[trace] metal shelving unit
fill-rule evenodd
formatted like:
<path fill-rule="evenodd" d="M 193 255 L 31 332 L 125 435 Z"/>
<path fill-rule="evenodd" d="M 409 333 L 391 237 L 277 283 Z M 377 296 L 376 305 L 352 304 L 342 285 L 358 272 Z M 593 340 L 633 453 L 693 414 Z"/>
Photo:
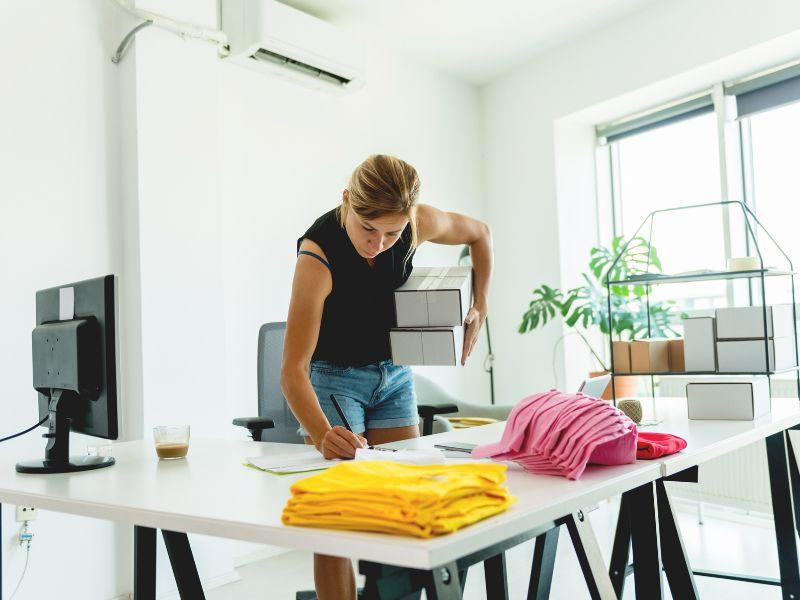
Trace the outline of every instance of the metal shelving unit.
<path fill-rule="evenodd" d="M 611 286 L 644 286 L 647 317 L 647 336 L 651 338 L 650 301 L 651 288 L 658 285 L 720 280 L 747 279 L 760 281 L 760 296 L 763 319 L 766 366 L 769 367 L 769 345 L 766 291 L 766 280 L 775 277 L 789 278 L 791 285 L 795 361 L 796 365 L 800 364 L 797 333 L 797 313 L 793 264 L 791 260 L 746 204 L 740 201 L 725 201 L 653 211 L 646 217 L 615 258 L 608 270 L 605 283 L 608 306 L 609 331 L 613 332 L 613 318 L 611 296 Z M 646 273 L 635 275 L 623 280 L 611 280 L 610 275 L 626 252 L 631 242 L 638 237 L 643 228 L 649 224 L 648 247 L 651 248 L 654 220 L 659 214 L 696 210 L 715 206 L 741 209 L 744 220 L 746 233 L 745 243 L 750 253 L 754 250 L 759 259 L 760 269 L 737 271 L 707 270 L 675 274 L 649 273 L 649 261 Z M 699 372 L 639 373 L 616 373 L 613 355 L 613 335 L 609 334 L 612 382 L 612 398 L 616 406 L 616 388 L 614 376 L 649 376 L 651 380 L 651 390 L 654 395 L 653 377 L 657 376 L 748 375 L 758 375 L 770 378 L 775 375 L 790 372 L 796 372 L 798 396 L 800 400 L 800 365 L 789 369 L 740 373 Z M 759 229 L 764 233 L 786 262 L 786 269 L 775 269 L 765 267 L 762 251 L 756 233 Z M 752 293 L 750 293 L 750 306 L 755 306 Z"/>

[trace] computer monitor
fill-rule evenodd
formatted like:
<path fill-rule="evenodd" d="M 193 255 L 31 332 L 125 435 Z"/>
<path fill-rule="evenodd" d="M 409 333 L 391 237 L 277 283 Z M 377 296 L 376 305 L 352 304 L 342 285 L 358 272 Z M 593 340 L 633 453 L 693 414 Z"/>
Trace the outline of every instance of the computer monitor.
<path fill-rule="evenodd" d="M 45 458 L 17 463 L 16 470 L 21 473 L 61 473 L 109 467 L 115 463 L 113 457 L 69 456 L 69 436 L 70 430 L 101 438 L 114 439 L 118 438 L 117 397 L 117 355 L 116 276 L 108 275 L 97 278 L 38 291 L 36 295 L 36 326 L 32 334 L 33 387 L 38 391 L 39 419 L 47 419 L 48 433 L 43 435 L 47 440 Z"/>

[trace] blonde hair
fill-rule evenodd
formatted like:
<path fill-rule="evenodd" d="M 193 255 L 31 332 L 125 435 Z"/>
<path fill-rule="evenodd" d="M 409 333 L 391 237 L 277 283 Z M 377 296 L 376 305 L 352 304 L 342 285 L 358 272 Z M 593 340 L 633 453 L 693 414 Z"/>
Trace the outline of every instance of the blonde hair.
<path fill-rule="evenodd" d="M 416 207 L 419 194 L 420 184 L 418 173 L 414 167 L 402 160 L 392 156 L 378 154 L 369 156 L 353 171 L 348 184 L 348 202 L 339 206 L 338 217 L 340 224 L 344 227 L 348 209 L 352 208 L 355 214 L 363 219 L 374 219 L 389 215 L 405 215 L 409 220 L 411 231 L 411 242 L 406 261 L 418 244 L 418 236 L 416 218 Z"/>

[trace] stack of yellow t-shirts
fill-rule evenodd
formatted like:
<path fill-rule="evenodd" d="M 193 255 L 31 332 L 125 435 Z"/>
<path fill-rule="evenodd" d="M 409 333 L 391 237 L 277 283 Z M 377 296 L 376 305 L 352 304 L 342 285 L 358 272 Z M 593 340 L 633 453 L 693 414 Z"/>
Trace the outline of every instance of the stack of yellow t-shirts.
<path fill-rule="evenodd" d="M 433 465 L 410 465 L 384 461 L 348 461 L 336 465 L 321 473 L 297 482 L 291 488 L 292 495 L 283 511 L 282 522 L 288 525 L 294 525 L 412 535 L 425 538 L 451 532 L 506 510 L 515 500 L 503 486 L 506 466 L 501 464 L 475 463 Z"/>

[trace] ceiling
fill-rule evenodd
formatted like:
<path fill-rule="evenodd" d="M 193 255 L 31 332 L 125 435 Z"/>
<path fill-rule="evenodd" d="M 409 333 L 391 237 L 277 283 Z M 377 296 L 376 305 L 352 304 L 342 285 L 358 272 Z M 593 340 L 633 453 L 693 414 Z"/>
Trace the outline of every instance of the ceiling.
<path fill-rule="evenodd" d="M 323 19 L 352 27 L 366 37 L 386 43 L 404 54 L 458 78 L 477 84 L 486 83 L 522 64 L 538 53 L 601 28 L 653 4 L 657 0 L 280 0 L 287 4 Z"/>

